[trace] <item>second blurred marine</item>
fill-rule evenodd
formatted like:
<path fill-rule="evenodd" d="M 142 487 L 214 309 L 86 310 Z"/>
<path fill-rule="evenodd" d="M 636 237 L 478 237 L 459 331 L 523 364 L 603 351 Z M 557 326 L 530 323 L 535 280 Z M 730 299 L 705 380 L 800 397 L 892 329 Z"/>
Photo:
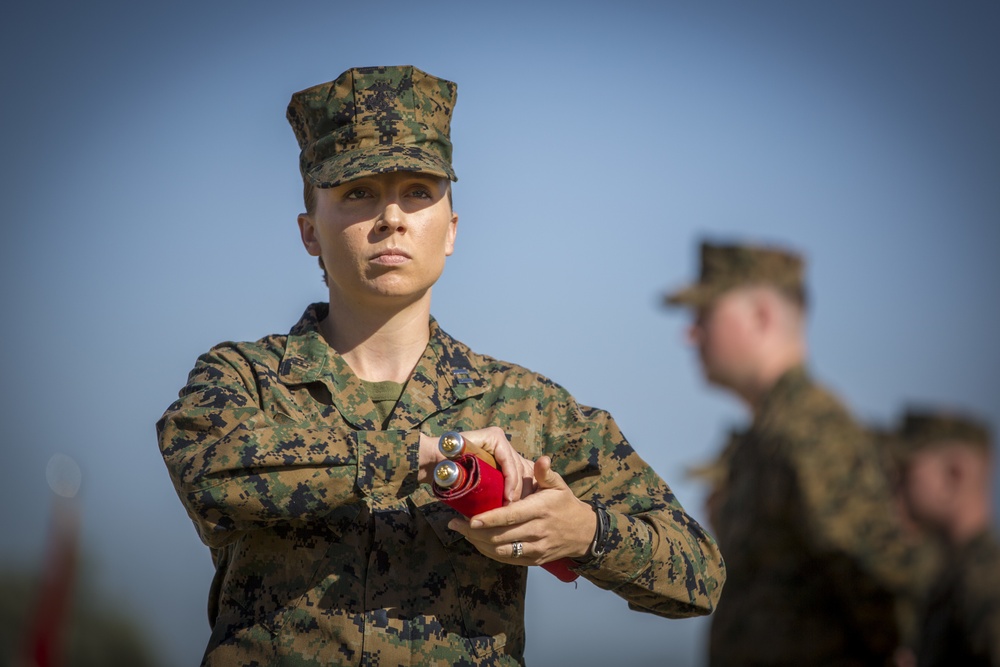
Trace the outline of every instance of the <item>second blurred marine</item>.
<path fill-rule="evenodd" d="M 946 667 L 952 665 L 1000 665 L 1000 543 L 992 526 L 992 439 L 987 426 L 971 416 L 938 410 L 910 409 L 903 418 L 896 449 L 900 470 L 901 490 L 906 507 L 914 521 L 945 546 L 947 557 L 921 610 L 915 645 L 917 667 Z"/>
<path fill-rule="evenodd" d="M 907 542 L 891 500 L 888 483 L 871 439 L 837 398 L 816 383 L 808 372 L 805 327 L 807 301 L 802 258 L 795 253 L 775 247 L 705 243 L 701 244 L 701 274 L 698 282 L 666 296 L 666 305 L 690 308 L 696 318 L 689 332 L 708 382 L 735 394 L 748 408 L 753 418 L 749 428 L 732 436 L 716 464 L 710 507 L 710 517 L 728 565 L 728 583 L 710 628 L 710 665 L 889 665 L 900 640 L 896 609 L 897 599 L 912 597 L 916 553 Z"/>

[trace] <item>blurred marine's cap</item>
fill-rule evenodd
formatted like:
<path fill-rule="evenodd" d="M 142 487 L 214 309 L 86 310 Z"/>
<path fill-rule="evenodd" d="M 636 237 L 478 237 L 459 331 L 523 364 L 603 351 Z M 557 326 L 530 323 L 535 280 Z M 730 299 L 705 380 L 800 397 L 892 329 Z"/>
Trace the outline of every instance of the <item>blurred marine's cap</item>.
<path fill-rule="evenodd" d="M 457 180 L 451 161 L 450 123 L 457 95 L 457 84 L 430 75 L 412 66 L 352 68 L 333 80 L 293 94 L 286 113 L 300 147 L 300 169 L 303 177 L 319 188 L 328 188 L 365 176 L 396 171 L 417 171 Z"/>
<path fill-rule="evenodd" d="M 698 282 L 664 296 L 664 305 L 671 306 L 701 307 L 707 305 L 726 291 L 736 287 L 755 285 L 770 285 L 804 300 L 804 262 L 800 255 L 785 249 L 773 247 L 702 242 L 700 248 L 700 276 Z"/>
<path fill-rule="evenodd" d="M 978 419 L 967 414 L 961 414 L 951 411 L 922 408 L 908 408 L 900 423 L 897 444 L 903 457 L 926 448 L 957 443 L 979 447 L 985 450 L 991 449 L 991 433 L 987 425 Z"/>

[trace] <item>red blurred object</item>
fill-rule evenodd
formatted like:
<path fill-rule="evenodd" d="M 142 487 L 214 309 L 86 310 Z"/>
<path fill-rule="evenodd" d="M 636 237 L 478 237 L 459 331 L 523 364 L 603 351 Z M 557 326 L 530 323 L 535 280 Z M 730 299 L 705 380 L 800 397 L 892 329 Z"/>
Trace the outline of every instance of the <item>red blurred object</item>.
<path fill-rule="evenodd" d="M 471 454 L 463 454 L 439 464 L 435 470 L 433 488 L 435 496 L 465 516 L 470 517 L 502 506 L 503 490 L 503 476 L 500 471 Z M 567 557 L 540 565 L 564 582 L 572 582 L 579 576 L 570 569 L 572 562 Z"/>
<path fill-rule="evenodd" d="M 66 663 L 64 657 L 69 614 L 76 571 L 79 535 L 79 509 L 73 500 L 56 496 L 53 508 L 51 534 L 39 591 L 33 612 L 29 619 L 22 647 L 22 664 L 26 667 L 58 667 Z"/>

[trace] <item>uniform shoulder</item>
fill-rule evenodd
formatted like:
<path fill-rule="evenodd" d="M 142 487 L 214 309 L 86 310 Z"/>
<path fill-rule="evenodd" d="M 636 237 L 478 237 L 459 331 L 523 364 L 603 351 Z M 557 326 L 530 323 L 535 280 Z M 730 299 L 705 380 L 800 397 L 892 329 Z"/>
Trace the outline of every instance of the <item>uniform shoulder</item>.
<path fill-rule="evenodd" d="M 797 382 L 793 390 L 788 392 L 790 409 L 801 414 L 807 415 L 814 419 L 824 419 L 837 421 L 854 422 L 853 418 L 843 400 L 832 390 L 808 376 L 806 376 Z"/>
<path fill-rule="evenodd" d="M 328 303 L 313 303 L 308 306 L 300 318 L 287 333 L 273 333 L 254 340 L 232 340 L 221 342 L 212 347 L 208 354 L 203 356 L 214 356 L 230 360 L 239 357 L 256 362 L 262 362 L 268 366 L 277 367 L 285 357 L 306 359 L 317 355 L 321 356 L 325 354 L 319 334 L 319 322 L 328 314 Z"/>
<path fill-rule="evenodd" d="M 275 360 L 275 363 L 280 362 L 286 350 L 289 336 L 285 334 L 271 334 L 254 341 L 245 341 L 229 340 L 220 342 L 212 346 L 205 356 L 211 356 L 226 359 L 232 359 L 239 357 L 246 359 L 259 361 L 268 360 Z"/>
<path fill-rule="evenodd" d="M 833 442 L 861 442 L 866 440 L 865 433 L 841 399 L 832 391 L 817 382 L 803 372 L 796 377 L 782 379 L 783 386 L 776 387 L 774 400 L 770 401 L 767 412 L 763 417 L 763 426 L 767 431 L 779 433 L 792 442 L 814 443 L 818 440 Z"/>
<path fill-rule="evenodd" d="M 527 383 L 558 391 L 566 391 L 564 387 L 542 374 L 519 364 L 483 354 L 472 352 L 471 356 L 475 361 L 475 365 L 482 374 L 496 377 L 501 376 L 522 383 Z"/>
<path fill-rule="evenodd" d="M 504 385 L 521 387 L 526 389 L 531 388 L 547 393 L 568 394 L 566 389 L 546 376 L 522 365 L 475 351 L 465 344 L 451 337 L 443 331 L 439 331 L 445 353 L 452 357 L 451 362 L 456 365 L 461 365 L 465 362 L 483 376 L 488 377 L 494 386 Z"/>

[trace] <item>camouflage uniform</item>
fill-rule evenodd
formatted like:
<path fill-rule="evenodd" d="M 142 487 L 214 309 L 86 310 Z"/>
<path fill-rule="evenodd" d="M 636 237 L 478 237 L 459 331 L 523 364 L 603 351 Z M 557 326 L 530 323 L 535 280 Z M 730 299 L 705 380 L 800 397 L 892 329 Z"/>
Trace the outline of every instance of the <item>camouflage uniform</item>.
<path fill-rule="evenodd" d="M 718 509 L 717 540 L 727 557 L 728 575 L 726 593 L 713 620 L 710 636 L 710 664 L 868 665 L 887 664 L 898 642 L 893 593 L 907 590 L 906 573 L 916 565 L 894 519 L 887 483 L 870 440 L 835 397 L 815 384 L 804 369 L 798 368 L 784 375 L 767 395 L 751 426 L 731 455 L 727 490 Z"/>
<path fill-rule="evenodd" d="M 972 667 L 1000 665 L 1000 544 L 994 531 L 985 531 L 968 543 L 951 551 L 939 577 L 932 587 L 922 614 L 917 651 L 917 667 L 949 667 L 956 665 Z"/>
<path fill-rule="evenodd" d="M 916 649 L 918 667 L 983 666 L 1000 665 L 1000 544 L 994 531 L 987 528 L 964 544 L 947 546 L 944 562 L 920 612 Z M 910 408 L 905 414 L 896 441 L 897 459 L 904 468 L 907 460 L 923 449 L 956 442 L 988 452 L 992 448 L 989 428 L 970 416 L 936 410 Z"/>
<path fill-rule="evenodd" d="M 580 499 L 603 499 L 611 511 L 611 537 L 607 554 L 579 568 L 580 575 L 626 599 L 632 608 L 672 618 L 710 613 L 719 597 L 725 571 L 714 541 L 683 510 L 667 486 L 630 446 L 606 412 L 578 405 L 564 389 L 523 368 L 474 353 L 431 322 L 431 339 L 384 431 L 360 381 L 317 331 L 328 306 L 316 303 L 287 336 L 274 335 L 253 343 L 224 343 L 200 358 L 185 389 L 157 424 L 161 450 L 181 500 L 212 554 L 217 570 L 210 597 L 211 638 L 204 665 L 522 665 L 525 636 L 523 605 L 528 568 L 500 563 L 484 556 L 446 524 L 458 515 L 415 481 L 419 435 L 500 426 L 520 453 L 531 460 L 546 454 Z"/>
<path fill-rule="evenodd" d="M 757 407 L 750 429 L 730 439 L 720 460 L 725 469 L 725 481 L 714 488 L 713 528 L 727 563 L 726 589 L 711 623 L 709 652 L 711 665 L 888 665 L 899 636 L 895 615 L 896 595 L 912 595 L 914 556 L 893 510 L 887 480 L 869 435 L 852 418 L 838 399 L 813 381 L 804 366 L 790 369 L 773 385 Z M 799 303 L 805 303 L 801 259 L 780 249 L 707 244 L 703 244 L 700 282 L 667 296 L 666 304 L 703 308 L 732 288 L 757 284 L 773 286 Z"/>

